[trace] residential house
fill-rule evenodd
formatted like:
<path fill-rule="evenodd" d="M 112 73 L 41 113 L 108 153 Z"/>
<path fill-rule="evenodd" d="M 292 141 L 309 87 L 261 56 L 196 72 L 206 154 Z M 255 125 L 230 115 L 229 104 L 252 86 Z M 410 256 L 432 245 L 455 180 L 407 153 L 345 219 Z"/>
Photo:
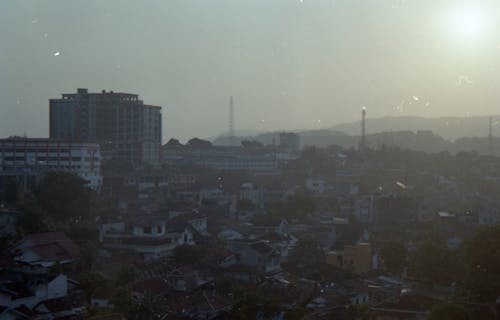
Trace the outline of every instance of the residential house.
<path fill-rule="evenodd" d="M 333 251 L 329 252 L 326 256 L 326 263 L 335 267 L 349 269 L 359 274 L 369 272 L 372 268 L 373 259 L 372 254 L 372 249 L 370 243 L 359 243 L 354 245 L 347 245 L 343 247 L 343 250 Z"/>
<path fill-rule="evenodd" d="M 14 246 L 13 250 L 14 260 L 19 262 L 46 267 L 50 267 L 59 264 L 63 265 L 73 263 L 79 256 L 80 252 L 79 247 L 62 232 L 47 232 L 49 233 L 30 234 L 25 237 L 18 243 Z"/>
<path fill-rule="evenodd" d="M 194 238 L 195 229 L 188 223 L 180 224 L 170 224 L 167 218 L 161 216 L 145 215 L 126 221 L 102 224 L 99 228 L 99 238 L 103 247 L 111 249 L 120 249 L 128 250 L 142 254 L 145 260 L 156 259 L 171 254 L 174 249 L 178 246 L 186 244 L 191 245 L 195 243 Z"/>
<path fill-rule="evenodd" d="M 0 306 L 4 306 L 12 308 L 16 308 L 24 305 L 30 308 L 45 300 L 61 298 L 68 295 L 68 280 L 65 274 L 51 275 L 47 269 L 15 269 L 11 270 L 7 269 L 2 269 L 0 276 Z"/>
<path fill-rule="evenodd" d="M 280 253 L 266 242 L 264 241 L 228 241 L 226 245 L 227 249 L 233 252 L 237 255 L 239 264 L 253 268 L 257 271 L 263 273 L 272 273 L 280 270 Z"/>

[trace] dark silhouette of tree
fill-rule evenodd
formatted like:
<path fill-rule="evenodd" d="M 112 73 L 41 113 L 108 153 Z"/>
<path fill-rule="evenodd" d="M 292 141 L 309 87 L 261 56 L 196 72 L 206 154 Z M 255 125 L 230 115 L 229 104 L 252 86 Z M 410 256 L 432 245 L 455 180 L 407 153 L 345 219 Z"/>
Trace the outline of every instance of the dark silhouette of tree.
<path fill-rule="evenodd" d="M 104 276 L 100 273 L 94 272 L 83 272 L 79 274 L 78 279 L 79 285 L 85 293 L 88 301 L 90 301 L 95 292 L 100 288 L 104 287 L 106 284 L 106 280 Z"/>
<path fill-rule="evenodd" d="M 173 254 L 173 259 L 177 265 L 193 264 L 203 258 L 205 254 L 205 250 L 204 247 L 197 245 L 183 245 L 175 248 Z"/>
<path fill-rule="evenodd" d="M 13 205 L 17 204 L 17 203 L 19 199 L 19 195 L 21 191 L 20 188 L 21 187 L 19 182 L 16 178 L 10 177 L 5 179 L 5 185 L 3 191 L 2 197 L 4 201 L 8 204 Z"/>
<path fill-rule="evenodd" d="M 380 249 L 380 255 L 383 261 L 385 268 L 390 272 L 394 274 L 401 274 L 406 259 L 407 251 L 406 247 L 403 243 L 390 241 L 392 242 L 387 242 L 383 243 Z"/>
<path fill-rule="evenodd" d="M 171 147 L 180 147 L 184 146 L 179 142 L 179 140 L 172 138 L 166 143 L 166 146 Z"/>
<path fill-rule="evenodd" d="M 137 274 L 137 270 L 131 265 L 125 265 L 120 269 L 116 276 L 115 282 L 116 286 L 122 286 L 127 285 L 131 283 L 136 280 Z"/>
<path fill-rule="evenodd" d="M 159 295 L 154 295 L 147 291 L 145 294 L 138 298 L 134 300 L 132 304 L 127 318 L 133 320 L 149 320 L 162 319 L 167 311 L 165 298 Z"/>
<path fill-rule="evenodd" d="M 306 217 L 313 212 L 316 208 L 316 203 L 312 197 L 308 194 L 304 192 L 299 192 L 290 196 L 286 201 L 284 205 L 281 210 L 282 210 L 283 217 L 290 219 L 296 218 L 297 219 L 302 219 Z"/>
<path fill-rule="evenodd" d="M 494 302 L 500 295 L 500 224 L 480 230 L 466 246 L 465 262 L 466 264 L 466 286 L 477 300 L 484 302 Z"/>
<path fill-rule="evenodd" d="M 114 290 L 113 295 L 111 298 L 111 303 L 113 304 L 115 312 L 116 311 L 125 314 L 129 313 L 130 310 L 133 302 L 132 300 L 132 296 L 130 290 L 125 287 L 117 287 L 115 291 Z"/>
<path fill-rule="evenodd" d="M 61 222 L 65 222 L 72 219 L 87 218 L 90 210 L 91 190 L 86 186 L 87 182 L 75 174 L 64 172 L 49 172 L 44 177 L 37 189 L 35 193 L 37 199 L 40 206 L 47 215 L 55 221 Z"/>
<path fill-rule="evenodd" d="M 207 148 L 212 147 L 212 143 L 210 141 L 201 139 L 196 137 L 191 139 L 187 142 L 187 145 L 191 147 L 202 148 Z"/>
<path fill-rule="evenodd" d="M 308 235 L 299 240 L 296 246 L 291 252 L 289 258 L 289 263 L 293 265 L 302 265 L 308 267 L 314 267 L 325 263 L 325 255 L 320 243 L 316 239 L 310 235 Z"/>
<path fill-rule="evenodd" d="M 16 222 L 16 226 L 18 230 L 21 234 L 25 234 L 46 232 L 50 230 L 50 228 L 46 220 L 45 214 L 43 213 L 41 209 L 33 204 L 31 204 L 28 206 L 20 209 L 17 218 Z"/>
<path fill-rule="evenodd" d="M 434 308 L 431 313 L 427 319 L 430 320 L 467 320 L 471 319 L 466 310 L 462 307 L 458 305 L 448 304 L 442 304 L 444 305 L 439 305 Z"/>
<path fill-rule="evenodd" d="M 457 255 L 457 252 L 447 248 L 443 245 L 429 241 L 422 244 L 412 258 L 410 265 L 410 271 L 412 275 L 420 280 L 445 285 L 450 285 L 455 280 L 460 279 L 460 262 Z"/>
<path fill-rule="evenodd" d="M 241 143 L 244 148 L 259 148 L 263 147 L 263 144 L 261 142 L 254 140 L 245 140 L 241 142 Z"/>

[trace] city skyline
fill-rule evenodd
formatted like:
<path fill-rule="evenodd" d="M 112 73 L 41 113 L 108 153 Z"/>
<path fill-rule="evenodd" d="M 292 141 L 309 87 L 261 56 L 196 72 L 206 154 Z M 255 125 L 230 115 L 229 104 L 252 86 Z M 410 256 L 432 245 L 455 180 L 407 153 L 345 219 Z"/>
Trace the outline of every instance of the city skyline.
<path fill-rule="evenodd" d="M 495 90 L 500 82 L 500 37 L 496 23 L 500 10 L 495 1 L 396 1 L 384 0 L 361 4 L 348 1 L 304 1 L 283 2 L 207 1 L 202 3 L 194 1 L 151 2 L 146 6 L 134 2 L 112 1 L 103 4 L 97 1 L 67 3 L 58 0 L 45 3 L 5 1 L 0 4 L 0 39 L 5 45 L 0 62 L 5 71 L 0 74 L 0 136 L 21 135 L 48 137 L 48 98 L 82 87 L 98 93 L 103 89 L 119 92 L 134 92 L 153 104 L 163 105 L 163 142 L 174 136 L 184 141 L 192 137 L 212 137 L 227 131 L 227 100 L 232 95 L 235 100 L 235 130 L 270 131 L 327 128 L 339 123 L 359 120 L 359 108 L 366 106 L 370 117 L 412 115 L 433 117 L 494 114 L 500 102 Z"/>

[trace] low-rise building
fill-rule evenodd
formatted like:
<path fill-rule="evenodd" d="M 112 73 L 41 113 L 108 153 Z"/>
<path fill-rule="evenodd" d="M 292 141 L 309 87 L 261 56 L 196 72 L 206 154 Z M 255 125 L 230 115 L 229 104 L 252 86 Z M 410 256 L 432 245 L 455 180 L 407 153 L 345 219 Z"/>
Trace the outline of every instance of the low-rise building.
<path fill-rule="evenodd" d="M 368 243 L 358 243 L 360 244 L 350 245 L 344 246 L 343 251 L 332 251 L 328 253 L 326 257 L 326 261 L 328 264 L 339 268 L 350 269 L 356 273 L 364 273 L 369 272 L 372 268 L 372 264 L 373 262 L 371 245 Z"/>
<path fill-rule="evenodd" d="M 227 249 L 235 253 L 237 256 L 238 263 L 244 266 L 252 267 L 255 270 L 261 273 L 272 273 L 280 270 L 280 253 L 264 241 L 228 241 L 226 245 Z"/>
<path fill-rule="evenodd" d="M 181 225 L 177 224 L 171 225 L 166 217 L 146 215 L 126 221 L 111 223 L 104 223 L 99 228 L 99 238 L 104 248 L 128 250 L 142 254 L 144 259 L 148 260 L 170 255 L 174 249 L 178 246 L 186 244 L 190 245 L 195 244 L 194 237 L 196 230 L 188 223 Z"/>
<path fill-rule="evenodd" d="M 98 143 L 88 142 L 72 142 L 61 140 L 55 140 L 43 138 L 34 138 L 12 137 L 14 138 L 0 139 L 0 188 L 4 185 L 9 178 L 15 178 L 19 180 L 25 188 L 33 187 L 44 173 L 50 171 L 62 171 L 74 173 L 86 180 L 91 188 L 98 189 L 102 184 L 100 147 Z"/>
<path fill-rule="evenodd" d="M 57 264 L 63 265 L 73 263 L 79 257 L 80 251 L 79 247 L 62 232 L 50 232 L 46 233 L 32 234 L 26 236 L 18 243 L 14 247 L 12 251 L 14 256 L 14 260 L 20 262 L 36 266 L 51 267 Z"/>

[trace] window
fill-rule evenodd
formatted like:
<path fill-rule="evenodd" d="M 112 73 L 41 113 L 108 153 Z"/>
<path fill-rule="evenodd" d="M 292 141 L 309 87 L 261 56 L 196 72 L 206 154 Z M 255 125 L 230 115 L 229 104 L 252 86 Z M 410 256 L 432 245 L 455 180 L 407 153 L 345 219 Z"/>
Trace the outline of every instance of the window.
<path fill-rule="evenodd" d="M 148 226 L 144 227 L 143 230 L 144 234 L 152 234 L 152 227 Z"/>

